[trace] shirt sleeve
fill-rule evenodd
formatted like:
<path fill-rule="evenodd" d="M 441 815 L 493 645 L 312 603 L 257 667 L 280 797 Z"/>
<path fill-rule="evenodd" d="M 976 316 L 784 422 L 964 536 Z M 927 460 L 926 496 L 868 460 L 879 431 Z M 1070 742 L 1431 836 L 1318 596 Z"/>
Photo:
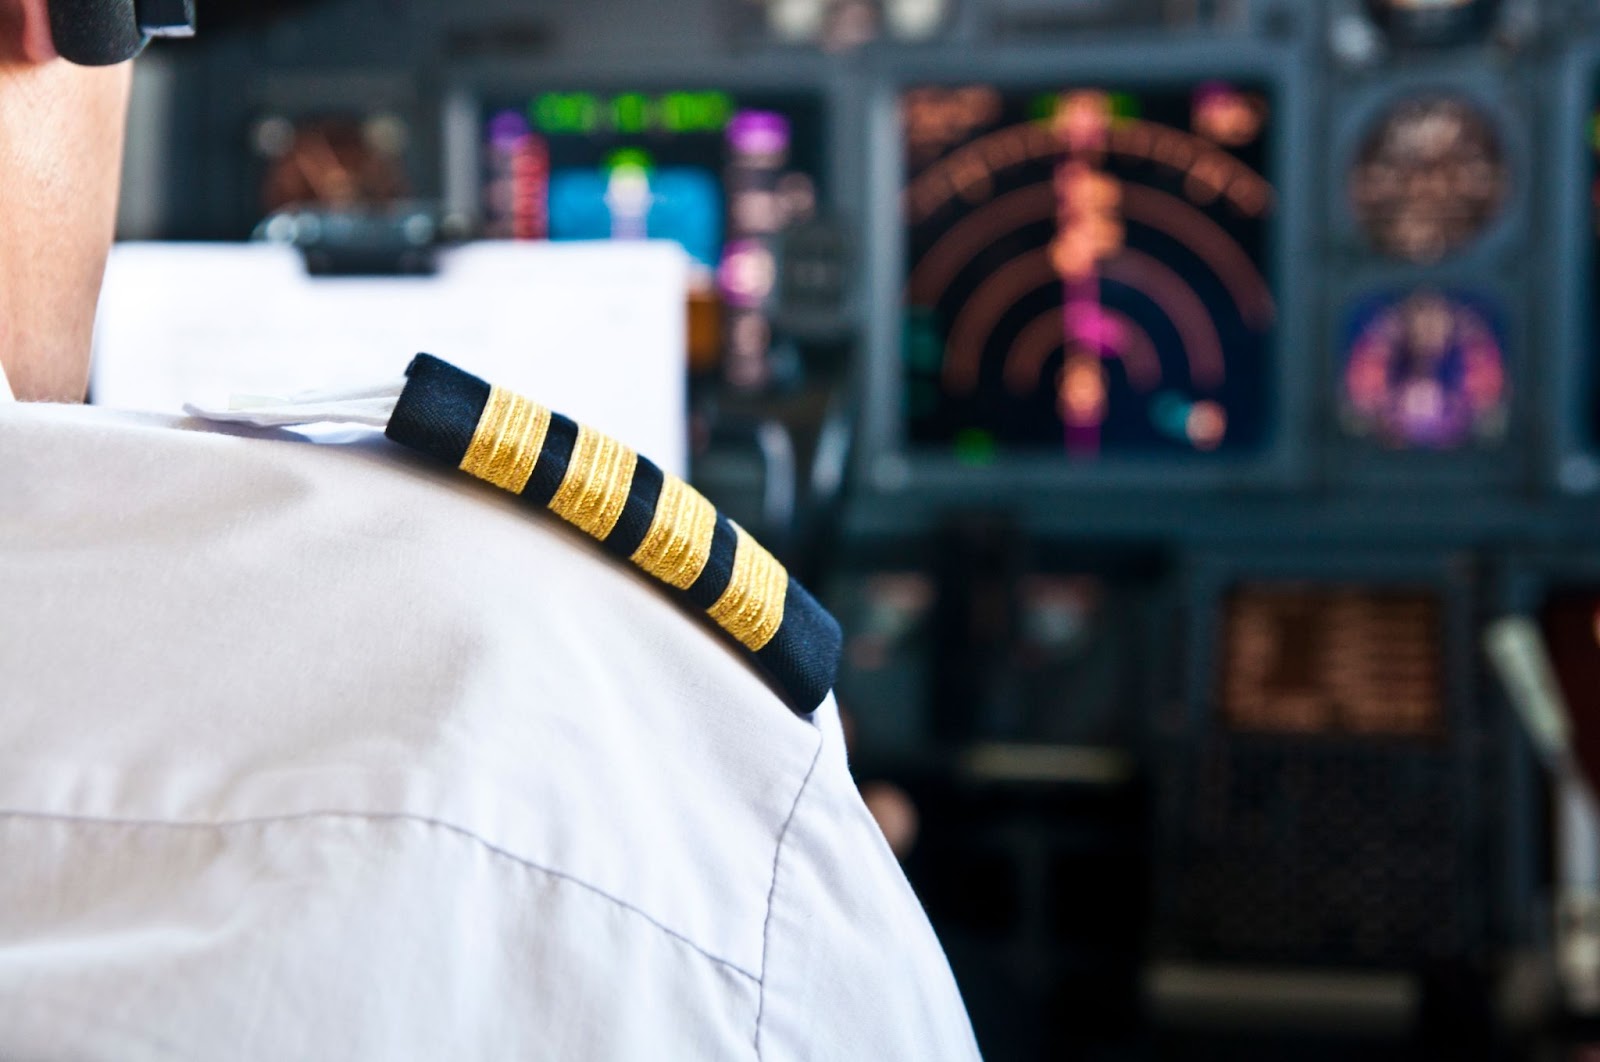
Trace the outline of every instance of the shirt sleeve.
<path fill-rule="evenodd" d="M 763 1059 L 967 1060 L 979 1057 L 967 1013 L 941 947 L 916 896 L 858 794 L 848 769 L 836 707 L 831 699 L 816 713 L 825 740 L 779 844 L 766 928 L 757 1053 Z"/>

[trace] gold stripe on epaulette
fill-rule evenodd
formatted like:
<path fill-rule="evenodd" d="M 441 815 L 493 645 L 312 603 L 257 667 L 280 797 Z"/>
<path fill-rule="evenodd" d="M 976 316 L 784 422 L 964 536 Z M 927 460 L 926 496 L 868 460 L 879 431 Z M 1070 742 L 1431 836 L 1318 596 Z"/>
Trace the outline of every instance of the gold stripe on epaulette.
<path fill-rule="evenodd" d="M 697 581 L 709 560 L 716 523 L 716 509 L 706 498 L 678 477 L 665 475 L 647 534 L 631 556 L 631 561 L 649 574 L 680 590 L 687 590 Z"/>
<path fill-rule="evenodd" d="M 626 505 L 637 461 L 636 453 L 617 441 L 585 426 L 580 425 L 564 479 L 549 504 L 550 510 L 602 542 L 612 532 Z"/>
<path fill-rule="evenodd" d="M 734 525 L 736 536 L 736 546 L 730 581 L 723 593 L 707 611 L 710 617 L 738 641 L 752 651 L 761 650 L 777 632 L 783 621 L 788 580 L 787 569 L 738 525 Z"/>
<path fill-rule="evenodd" d="M 466 452 L 459 465 L 461 470 L 513 493 L 521 493 L 528 481 L 542 449 L 551 419 L 551 410 L 512 392 L 493 386 Z"/>

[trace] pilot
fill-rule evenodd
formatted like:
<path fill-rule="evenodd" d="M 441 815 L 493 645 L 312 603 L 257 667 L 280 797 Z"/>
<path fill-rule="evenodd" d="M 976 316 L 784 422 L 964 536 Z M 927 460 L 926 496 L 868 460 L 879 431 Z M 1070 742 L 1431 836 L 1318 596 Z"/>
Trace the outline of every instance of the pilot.
<path fill-rule="evenodd" d="M 0 407 L 0 1057 L 100 1059 L 715 1058 L 933 1060 L 977 1055 L 962 1002 L 928 921 L 852 783 L 829 683 L 838 630 L 773 558 L 684 484 L 555 412 L 429 358 L 417 358 L 382 435 L 357 445 L 316 445 L 282 431 L 83 407 L 92 316 L 112 227 L 129 66 L 116 60 L 118 21 L 173 5 L 140 0 L 0 0 L 0 361 L 9 384 Z"/>

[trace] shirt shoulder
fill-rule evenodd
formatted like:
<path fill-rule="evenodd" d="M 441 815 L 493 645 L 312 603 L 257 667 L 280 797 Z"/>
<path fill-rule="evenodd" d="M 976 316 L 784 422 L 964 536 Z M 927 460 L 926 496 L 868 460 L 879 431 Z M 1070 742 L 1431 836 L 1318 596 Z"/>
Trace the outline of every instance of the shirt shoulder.
<path fill-rule="evenodd" d="M 474 1029 L 485 1042 L 591 1057 L 941 1058 L 975 1055 L 961 1000 L 924 914 L 855 791 L 831 698 L 810 718 L 795 715 L 733 649 L 684 615 L 678 602 L 577 533 L 531 514 L 517 500 L 429 466 L 381 442 L 323 448 L 272 433 L 202 433 L 168 420 L 77 409 L 5 407 L 0 423 L 0 598 L 29 603 L 0 615 L 0 730 L 0 859 L 11 869 L 0 891 L 0 1026 L 21 1030 L 49 1006 L 90 1009 L 36 1026 L 46 1038 L 68 1024 L 150 1039 L 144 1058 L 186 1053 L 207 1036 L 274 1027 L 240 1056 L 274 1057 L 344 1043 L 352 1054 L 407 1058 L 439 1030 Z M 194 1012 L 179 1038 L 145 1024 L 146 1014 Z M 346 993 L 376 969 L 384 969 L 385 992 Z"/>
<path fill-rule="evenodd" d="M 757 1046 L 761 1058 L 968 1060 L 980 1057 L 966 1011 L 946 958 L 920 904 L 859 795 L 850 776 L 836 706 L 830 701 L 818 713 L 823 743 L 779 845 L 768 912 Z"/>
<path fill-rule="evenodd" d="M 281 436 L 197 433 L 157 419 L 22 406 L 1 412 L 0 597 L 34 603 L 0 617 L 0 673 L 19 677 L 0 706 L 9 740 L 0 755 L 0 806 L 38 814 L 173 823 L 216 823 L 323 814 L 401 816 L 448 824 L 495 848 L 589 886 L 743 970 L 757 970 L 776 841 L 821 741 L 816 726 L 791 712 L 743 661 L 643 578 L 600 553 L 585 539 L 472 482 L 433 470 L 389 445 L 313 446 Z"/>

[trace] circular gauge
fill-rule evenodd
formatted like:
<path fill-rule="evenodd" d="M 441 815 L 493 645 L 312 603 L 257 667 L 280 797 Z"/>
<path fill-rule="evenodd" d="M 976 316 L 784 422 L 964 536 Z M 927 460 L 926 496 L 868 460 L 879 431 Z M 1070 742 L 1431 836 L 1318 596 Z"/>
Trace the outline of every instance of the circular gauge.
<path fill-rule="evenodd" d="M 1395 449 L 1454 450 L 1474 441 L 1493 442 L 1503 435 L 1506 426 L 1508 390 L 1498 315 L 1485 301 L 1463 294 L 1424 289 L 1397 297 L 1383 296 L 1366 301 L 1352 315 L 1343 373 L 1343 412 L 1346 429 L 1353 435 L 1372 437 Z"/>
<path fill-rule="evenodd" d="M 1486 228 L 1502 209 L 1510 180 L 1500 141 L 1490 120 L 1471 103 L 1447 95 L 1409 99 L 1389 109 L 1366 138 L 1349 176 L 1348 189 L 1353 209 L 1372 243 L 1381 251 L 1413 263 L 1432 264 L 1467 245 Z"/>
<path fill-rule="evenodd" d="M 1449 44 L 1472 38 L 1485 32 L 1492 24 L 1499 5 L 1498 0 L 1367 0 L 1366 6 L 1371 17 L 1390 37 L 1403 43 L 1420 44 Z"/>
<path fill-rule="evenodd" d="M 409 187 L 403 158 L 408 134 L 404 122 L 391 115 L 378 115 L 362 121 L 351 118 L 324 118 L 295 122 L 279 117 L 264 119 L 255 130 L 256 150 L 270 161 L 262 186 L 262 204 L 269 213 L 291 206 L 313 205 L 334 208 L 385 205 L 407 196 Z"/>

